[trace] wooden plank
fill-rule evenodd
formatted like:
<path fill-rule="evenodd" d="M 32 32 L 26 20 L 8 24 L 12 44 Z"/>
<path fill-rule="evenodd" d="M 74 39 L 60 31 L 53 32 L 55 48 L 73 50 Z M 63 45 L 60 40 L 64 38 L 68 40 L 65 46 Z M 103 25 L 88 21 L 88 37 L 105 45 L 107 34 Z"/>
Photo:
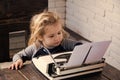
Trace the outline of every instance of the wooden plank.
<path fill-rule="evenodd" d="M 120 80 L 120 71 L 113 67 L 108 64 L 107 63 L 105 68 L 104 66 L 104 71 L 102 73 L 105 77 L 110 79 L 111 80 Z"/>
<path fill-rule="evenodd" d="M 24 78 L 25 77 L 21 75 L 18 71 L 19 70 L 13 70 L 7 69 L 3 69 L 1 70 L 0 71 L 0 80 L 27 80 Z"/>
<path fill-rule="evenodd" d="M 20 72 L 24 75 L 30 80 L 49 80 L 47 78 L 42 75 L 42 73 L 41 73 L 36 69 L 32 63 L 27 65 L 25 65 L 21 70 L 20 68 Z"/>

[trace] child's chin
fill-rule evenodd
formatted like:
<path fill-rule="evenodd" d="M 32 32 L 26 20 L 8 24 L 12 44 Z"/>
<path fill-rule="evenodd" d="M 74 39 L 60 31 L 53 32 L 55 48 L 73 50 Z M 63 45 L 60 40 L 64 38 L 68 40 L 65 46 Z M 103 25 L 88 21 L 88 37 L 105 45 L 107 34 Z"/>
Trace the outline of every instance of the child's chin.
<path fill-rule="evenodd" d="M 55 44 L 54 47 L 61 45 L 59 44 Z"/>

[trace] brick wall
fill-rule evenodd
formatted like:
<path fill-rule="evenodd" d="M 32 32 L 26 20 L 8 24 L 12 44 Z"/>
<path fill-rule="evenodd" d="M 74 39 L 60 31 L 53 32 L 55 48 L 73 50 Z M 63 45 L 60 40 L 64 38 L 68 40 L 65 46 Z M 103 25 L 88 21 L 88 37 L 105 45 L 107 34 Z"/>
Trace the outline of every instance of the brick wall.
<path fill-rule="evenodd" d="M 65 15 L 66 11 L 66 0 L 48 0 L 48 10 L 54 12 L 58 13 L 61 18 L 62 18 L 64 24 L 65 21 L 65 17 L 66 13 Z"/>
<path fill-rule="evenodd" d="M 120 44 L 120 25 L 120 0 L 67 0 L 66 5 L 66 26 L 72 30 L 76 32 L 84 37 L 89 40 L 94 41 L 112 40 L 112 42 L 104 57 L 106 58 L 106 62 L 120 70 L 120 48 L 119 50 Z"/>

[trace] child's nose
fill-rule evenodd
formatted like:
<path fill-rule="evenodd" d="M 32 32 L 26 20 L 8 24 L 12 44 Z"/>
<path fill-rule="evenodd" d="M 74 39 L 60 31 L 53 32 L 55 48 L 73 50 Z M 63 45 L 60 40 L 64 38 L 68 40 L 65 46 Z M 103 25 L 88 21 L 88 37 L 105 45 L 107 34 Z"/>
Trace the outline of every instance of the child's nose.
<path fill-rule="evenodd" d="M 59 38 L 61 37 L 57 36 L 55 37 L 55 41 L 59 41 Z"/>

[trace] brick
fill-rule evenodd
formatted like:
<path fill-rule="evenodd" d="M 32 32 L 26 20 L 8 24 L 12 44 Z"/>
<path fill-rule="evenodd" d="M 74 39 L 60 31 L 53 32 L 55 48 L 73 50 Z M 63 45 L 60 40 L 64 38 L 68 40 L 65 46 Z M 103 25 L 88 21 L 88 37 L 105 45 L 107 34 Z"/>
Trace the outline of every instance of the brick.
<path fill-rule="evenodd" d="M 109 58 L 106 58 L 106 62 L 112 66 L 118 69 L 119 71 L 120 69 L 120 64 L 119 66 L 120 63 L 117 62 L 115 58 L 111 57 L 107 57 Z"/>
<path fill-rule="evenodd" d="M 104 24 L 99 22 L 100 21 L 94 20 L 93 19 L 94 22 L 93 23 L 95 31 L 96 29 L 102 31 L 104 31 L 105 27 Z"/>
<path fill-rule="evenodd" d="M 74 13 L 73 9 L 69 9 L 71 8 L 69 7 L 66 8 L 66 13 L 67 15 L 65 16 L 69 15 L 73 15 Z"/>
<path fill-rule="evenodd" d="M 111 24 L 105 24 L 105 28 L 104 32 L 111 36 L 111 40 L 112 38 L 112 33 L 113 35 L 112 31 Z"/>
<path fill-rule="evenodd" d="M 119 61 L 120 58 L 120 54 L 119 56 L 117 53 L 111 51 L 110 56 L 111 57 L 112 57 L 119 63 L 120 63 L 120 59 Z M 119 64 L 119 66 L 120 66 L 120 65 Z"/>
<path fill-rule="evenodd" d="M 105 8 L 106 11 L 112 12 L 114 7 L 114 6 L 115 5 L 106 3 Z"/>
<path fill-rule="evenodd" d="M 55 8 L 51 8 L 51 9 L 49 9 L 48 11 L 55 12 L 63 19 L 65 19 L 65 12 L 59 12 L 62 11 L 62 10 L 59 11 L 59 10 L 55 9 Z M 62 8 L 61 8 L 62 9 Z M 63 9 L 64 9 L 64 8 Z M 64 11 L 64 10 L 63 11 Z"/>
<path fill-rule="evenodd" d="M 55 7 L 55 3 L 53 2 L 49 2 L 48 5 L 49 8 L 54 8 Z"/>
<path fill-rule="evenodd" d="M 115 1 L 111 0 L 106 0 L 106 3 L 112 5 L 116 6 L 120 6 L 120 0 L 113 0 Z"/>
<path fill-rule="evenodd" d="M 100 23 L 107 25 L 110 25 L 111 27 L 111 22 L 108 18 L 97 15 L 96 16 L 95 14 L 94 19 Z"/>
<path fill-rule="evenodd" d="M 114 37 L 113 35 L 112 40 L 113 45 L 114 43 L 119 49 L 120 45 L 120 38 Z"/>
<path fill-rule="evenodd" d="M 112 21 L 114 23 L 119 23 L 120 25 L 120 17 L 119 13 L 114 13 L 106 12 L 106 17 Z"/>
<path fill-rule="evenodd" d="M 66 5 L 66 4 L 65 0 L 59 0 L 57 1 L 56 2 L 56 7 L 65 7 Z"/>
<path fill-rule="evenodd" d="M 120 46 L 116 45 L 118 44 L 112 43 L 111 46 L 111 48 L 112 46 L 111 51 L 115 53 L 119 56 L 120 56 L 119 52 L 120 54 L 120 51 L 119 46 L 120 48 Z"/>
<path fill-rule="evenodd" d="M 116 23 L 112 23 L 112 31 L 111 29 L 112 36 L 119 38 L 120 38 L 120 35 L 119 37 L 120 34 L 120 30 L 119 32 L 120 28 L 120 24 Z"/>
<path fill-rule="evenodd" d="M 107 40 L 111 40 L 111 35 L 108 34 L 103 31 L 99 30 L 95 29 L 97 30 L 94 30 L 92 34 L 90 36 L 92 40 L 92 41 L 96 41 Z"/>
<path fill-rule="evenodd" d="M 60 13 L 64 13 L 64 15 L 66 11 L 64 10 L 66 10 L 65 7 L 58 7 L 56 8 L 49 8 L 49 11 L 55 11 Z"/>
<path fill-rule="evenodd" d="M 55 8 L 58 13 L 64 13 L 65 15 L 65 9 L 66 11 L 65 7 L 57 7 L 59 8 Z"/>
<path fill-rule="evenodd" d="M 112 30 L 118 32 L 120 31 L 120 24 L 118 23 L 112 23 Z"/>
<path fill-rule="evenodd" d="M 116 13 L 120 14 L 120 6 L 114 6 L 113 13 Z"/>
<path fill-rule="evenodd" d="M 100 8 L 104 10 L 111 11 L 112 13 L 113 9 L 113 3 L 111 4 L 107 2 L 109 1 L 105 0 L 96 0 L 96 7 L 100 9 Z"/>
<path fill-rule="evenodd" d="M 98 14 L 102 16 L 104 16 L 104 9 L 102 8 L 97 7 L 96 1 L 92 0 L 94 1 L 90 0 L 85 1 L 81 2 L 82 3 L 78 5 L 81 6 L 90 11 L 96 14 Z M 86 7 L 86 5 L 87 5 L 87 6 Z"/>
<path fill-rule="evenodd" d="M 88 8 L 93 7 L 91 6 L 95 6 L 96 1 L 92 0 L 86 0 L 88 1 L 82 0 L 74 0 L 74 2 L 75 4 L 83 7 L 87 9 Z M 87 5 L 87 6 L 86 7 L 86 5 Z"/>
<path fill-rule="evenodd" d="M 112 37 L 120 38 L 120 32 L 115 32 L 114 30 L 114 34 L 112 31 Z"/>
<path fill-rule="evenodd" d="M 95 15 L 92 11 L 89 10 L 82 7 L 79 7 L 78 11 L 77 9 L 78 13 L 76 12 L 74 13 L 78 14 L 77 17 L 81 18 L 83 15 L 84 16 L 88 19 L 93 19 Z M 78 6 L 77 5 L 77 7 L 78 7 Z M 81 16 L 81 15 L 82 15 L 82 16 Z"/>
<path fill-rule="evenodd" d="M 120 59 L 119 61 L 120 57 L 120 56 L 119 56 L 113 51 L 112 50 L 109 57 L 107 57 L 107 62 L 113 66 L 114 67 L 118 69 L 119 71 L 120 69 L 120 64 L 119 66 L 120 62 Z"/>
<path fill-rule="evenodd" d="M 56 0 L 58 1 L 54 0 L 49 0 L 48 3 L 49 1 L 48 6 L 49 8 L 54 7 L 65 7 L 66 5 L 66 4 L 65 0 Z"/>

